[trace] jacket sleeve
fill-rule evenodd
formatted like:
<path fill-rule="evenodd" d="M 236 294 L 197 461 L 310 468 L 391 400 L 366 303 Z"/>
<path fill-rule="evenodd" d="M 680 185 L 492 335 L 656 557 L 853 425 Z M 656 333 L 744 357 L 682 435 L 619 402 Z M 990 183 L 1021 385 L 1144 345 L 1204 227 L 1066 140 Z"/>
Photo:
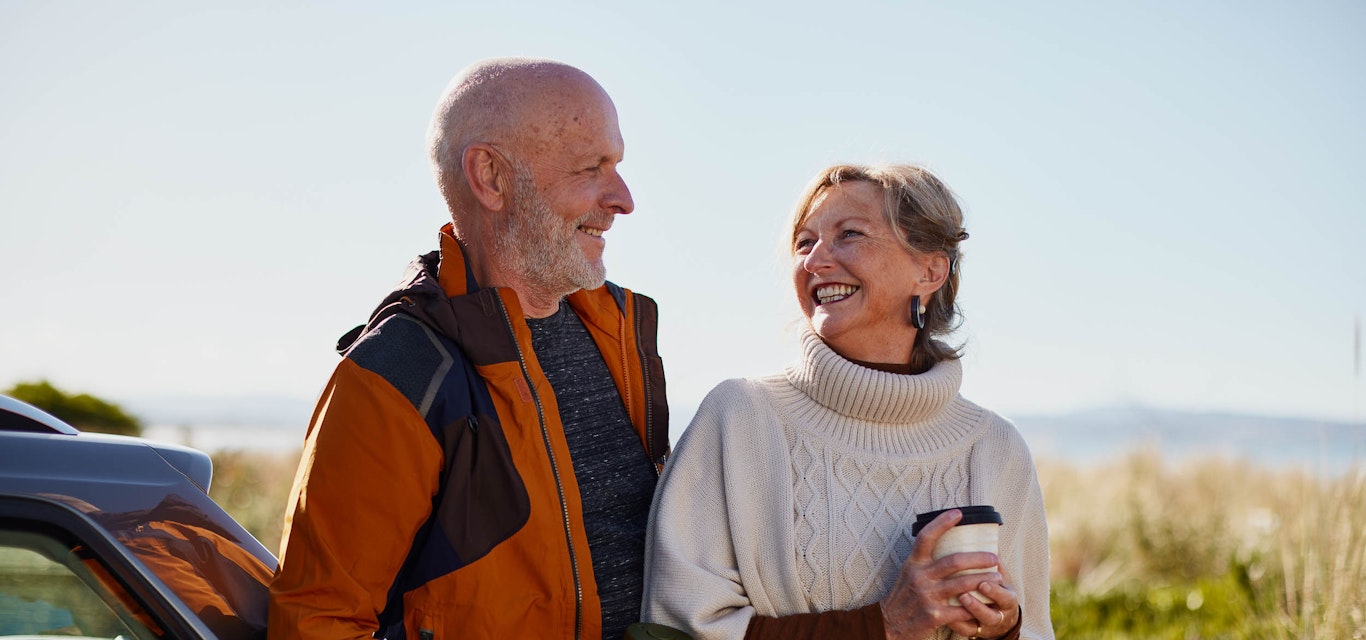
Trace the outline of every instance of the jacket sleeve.
<path fill-rule="evenodd" d="M 310 426 L 286 516 L 279 568 L 270 588 L 269 637 L 275 640 L 314 638 L 369 638 L 378 629 L 378 617 L 418 530 L 429 517 L 441 470 L 443 452 L 416 408 L 384 379 L 344 358 L 321 396 Z"/>

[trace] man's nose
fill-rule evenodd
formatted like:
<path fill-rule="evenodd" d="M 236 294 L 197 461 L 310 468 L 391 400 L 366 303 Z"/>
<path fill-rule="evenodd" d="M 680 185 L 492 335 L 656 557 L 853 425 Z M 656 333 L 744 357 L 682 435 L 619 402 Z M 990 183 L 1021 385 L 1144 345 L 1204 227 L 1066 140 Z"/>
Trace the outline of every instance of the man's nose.
<path fill-rule="evenodd" d="M 615 214 L 630 214 L 634 209 L 634 203 L 629 188 L 620 173 L 614 173 L 615 179 L 605 195 L 603 204 L 605 209 Z"/>

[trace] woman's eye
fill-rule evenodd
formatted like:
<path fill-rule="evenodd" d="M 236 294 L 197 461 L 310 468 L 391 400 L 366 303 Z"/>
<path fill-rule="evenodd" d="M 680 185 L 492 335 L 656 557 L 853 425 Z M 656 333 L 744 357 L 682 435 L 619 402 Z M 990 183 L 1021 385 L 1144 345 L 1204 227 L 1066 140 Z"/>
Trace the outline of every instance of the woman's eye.
<path fill-rule="evenodd" d="M 846 229 L 840 233 L 841 238 L 851 238 L 863 235 L 858 231 L 850 229 Z"/>
<path fill-rule="evenodd" d="M 814 241 L 810 239 L 799 239 L 794 244 L 794 250 L 799 253 L 809 250 L 814 243 Z"/>

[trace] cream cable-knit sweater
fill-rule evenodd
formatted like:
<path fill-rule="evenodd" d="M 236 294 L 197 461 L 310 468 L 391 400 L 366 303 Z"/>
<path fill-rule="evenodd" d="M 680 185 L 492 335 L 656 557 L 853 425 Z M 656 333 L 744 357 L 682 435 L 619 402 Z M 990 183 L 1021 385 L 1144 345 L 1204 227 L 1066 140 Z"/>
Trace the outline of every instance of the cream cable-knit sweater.
<path fill-rule="evenodd" d="M 682 628 L 701 640 L 743 637 L 751 617 L 854 609 L 880 600 L 891 588 L 914 543 L 909 531 L 917 513 L 956 506 L 990 504 L 1003 514 L 999 551 L 1005 574 L 1021 600 L 1024 616 L 1021 638 L 1053 638 L 1049 617 L 1048 540 L 1042 496 L 1027 445 L 1009 421 L 960 397 L 961 367 L 957 361 L 942 362 L 922 375 L 901 375 L 869 369 L 843 359 L 808 329 L 802 334 L 803 358 L 780 375 L 723 382 L 709 393 L 666 465 L 655 496 L 648 535 L 643 619 Z M 935 638 L 951 637 L 945 628 Z"/>

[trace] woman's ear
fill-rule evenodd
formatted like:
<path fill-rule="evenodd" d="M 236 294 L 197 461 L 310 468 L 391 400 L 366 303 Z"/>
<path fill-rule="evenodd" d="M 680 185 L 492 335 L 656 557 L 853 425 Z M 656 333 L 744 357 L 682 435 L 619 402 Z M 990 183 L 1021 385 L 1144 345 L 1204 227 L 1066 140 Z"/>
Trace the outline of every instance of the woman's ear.
<path fill-rule="evenodd" d="M 497 212 L 506 210 L 511 204 L 511 168 L 500 152 L 488 143 L 475 143 L 466 148 L 462 155 L 462 168 L 473 197 L 486 210 Z"/>
<path fill-rule="evenodd" d="M 914 295 L 928 296 L 939 290 L 944 284 L 949 276 L 951 264 L 947 255 L 941 251 L 922 255 L 919 261 L 921 268 L 921 275 L 916 284 Z"/>

